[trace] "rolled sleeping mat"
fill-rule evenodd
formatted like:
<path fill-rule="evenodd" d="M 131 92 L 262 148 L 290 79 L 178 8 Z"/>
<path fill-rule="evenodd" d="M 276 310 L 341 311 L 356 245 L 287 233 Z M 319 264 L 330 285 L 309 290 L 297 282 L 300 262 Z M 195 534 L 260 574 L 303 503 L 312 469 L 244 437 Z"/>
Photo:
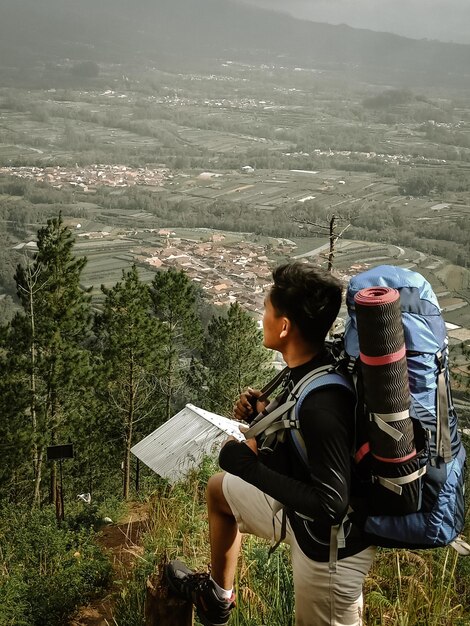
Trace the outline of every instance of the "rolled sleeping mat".
<path fill-rule="evenodd" d="M 365 403 L 370 416 L 369 429 L 369 440 L 372 468 L 378 501 L 385 500 L 392 514 L 404 514 L 416 511 L 420 505 L 420 484 L 421 470 L 416 449 L 413 423 L 409 413 L 410 397 L 406 351 L 400 304 L 400 296 L 397 290 L 385 287 L 374 287 L 360 290 L 355 297 L 355 305 L 360 354 L 360 365 L 362 376 Z M 383 502 L 379 505 L 383 509 Z"/>

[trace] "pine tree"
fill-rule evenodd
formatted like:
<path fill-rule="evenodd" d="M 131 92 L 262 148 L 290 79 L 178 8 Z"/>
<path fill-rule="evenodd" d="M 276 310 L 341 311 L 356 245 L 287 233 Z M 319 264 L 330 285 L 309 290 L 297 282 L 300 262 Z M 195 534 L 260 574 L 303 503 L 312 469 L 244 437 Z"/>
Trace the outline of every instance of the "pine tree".
<path fill-rule="evenodd" d="M 84 395 L 88 389 L 91 371 L 88 352 L 84 345 L 90 333 L 91 320 L 90 297 L 80 286 L 80 277 L 87 259 L 73 257 L 73 235 L 63 224 L 61 216 L 48 220 L 46 227 L 40 229 L 38 233 L 37 250 L 33 258 L 18 266 L 15 276 L 18 296 L 24 311 L 15 316 L 7 330 L 4 344 L 11 375 L 14 379 L 19 400 L 12 416 L 16 425 L 13 429 L 22 432 L 21 439 L 28 437 L 33 462 L 34 482 L 33 502 L 37 504 L 40 499 L 46 446 L 69 441 L 73 435 L 77 421 L 83 418 Z M 51 472 L 51 500 L 55 500 L 56 490 L 55 463 Z M 2 405 L 7 397 L 2 394 Z"/>
<path fill-rule="evenodd" d="M 208 408 L 225 415 L 231 415 L 233 405 L 241 392 L 248 386 L 262 386 L 272 374 L 272 370 L 270 366 L 271 354 L 262 346 L 262 332 L 258 329 L 256 321 L 237 303 L 233 303 L 230 307 L 226 315 L 214 317 L 210 323 L 204 343 L 202 359 L 207 372 L 207 398 Z"/>
<path fill-rule="evenodd" d="M 15 345 L 15 351 L 11 350 L 10 327 L 2 327 L 0 342 L 0 396 L 0 493 L 4 498 L 11 499 L 16 502 L 23 497 L 25 493 L 19 493 L 18 482 L 26 480 L 28 484 L 32 483 L 33 475 L 32 468 L 36 455 L 33 451 L 33 445 L 32 426 L 29 415 L 28 380 L 27 372 L 28 363 L 24 356 L 27 352 L 28 346 L 21 346 L 25 349 L 22 355 L 19 345 Z M 31 493 L 26 493 L 26 497 L 30 497 Z"/>
<path fill-rule="evenodd" d="M 155 424 L 156 405 L 158 401 L 158 380 L 155 372 L 158 371 L 160 343 L 165 330 L 162 324 L 151 314 L 152 304 L 149 287 L 140 281 L 136 267 L 134 265 L 127 273 L 123 271 L 122 280 L 109 290 L 103 286 L 102 290 L 106 297 L 102 314 L 97 321 L 97 333 L 102 352 L 101 378 L 108 414 L 106 418 L 113 426 L 123 443 L 123 495 L 127 500 L 130 490 L 131 450 L 136 434 L 142 431 L 152 417 Z"/>
<path fill-rule="evenodd" d="M 167 271 L 157 273 L 152 283 L 152 297 L 155 314 L 165 326 L 166 331 L 161 345 L 162 359 L 162 368 L 160 380 L 165 401 L 165 419 L 169 419 L 172 414 L 177 394 L 181 391 L 187 382 L 192 357 L 197 349 L 201 347 L 202 337 L 202 328 L 197 308 L 198 294 L 195 286 L 184 272 L 171 269 Z"/>

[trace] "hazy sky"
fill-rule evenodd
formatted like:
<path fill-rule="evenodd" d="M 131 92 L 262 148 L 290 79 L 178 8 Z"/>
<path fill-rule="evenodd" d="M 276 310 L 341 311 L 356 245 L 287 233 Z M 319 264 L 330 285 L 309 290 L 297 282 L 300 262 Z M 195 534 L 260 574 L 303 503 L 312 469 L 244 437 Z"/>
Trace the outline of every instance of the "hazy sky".
<path fill-rule="evenodd" d="M 357 27 L 390 32 L 419 39 L 426 38 L 470 44 L 470 0 L 244 0 L 246 3 L 290 13 L 297 17 L 336 24 L 342 23 Z"/>

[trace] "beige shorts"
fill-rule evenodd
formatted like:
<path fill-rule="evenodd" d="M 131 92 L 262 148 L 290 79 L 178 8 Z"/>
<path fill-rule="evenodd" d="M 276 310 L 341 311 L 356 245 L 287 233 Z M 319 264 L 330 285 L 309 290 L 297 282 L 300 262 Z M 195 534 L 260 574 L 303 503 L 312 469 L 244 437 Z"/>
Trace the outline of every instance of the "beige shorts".
<path fill-rule="evenodd" d="M 330 572 L 329 563 L 316 562 L 306 556 L 298 545 L 288 521 L 285 542 L 290 544 L 295 596 L 295 626 L 362 626 L 362 610 L 363 604 L 362 591 L 363 581 L 369 570 L 375 555 L 375 548 L 371 547 L 355 555 L 338 561 L 336 574 Z M 281 528 L 281 512 L 278 508 L 276 501 L 240 478 L 225 473 L 222 485 L 224 495 L 238 524 L 240 532 L 251 534 L 270 540 L 279 539 Z"/>

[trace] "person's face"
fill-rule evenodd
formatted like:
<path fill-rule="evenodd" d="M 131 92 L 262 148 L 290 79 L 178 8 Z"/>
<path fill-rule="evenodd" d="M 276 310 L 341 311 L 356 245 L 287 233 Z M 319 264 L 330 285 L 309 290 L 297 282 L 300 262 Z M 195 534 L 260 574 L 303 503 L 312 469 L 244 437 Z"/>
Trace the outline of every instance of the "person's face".
<path fill-rule="evenodd" d="M 263 343 L 265 347 L 275 350 L 281 351 L 282 345 L 287 333 L 288 319 L 277 313 L 272 304 L 269 291 L 265 298 L 264 304 L 263 325 Z"/>

